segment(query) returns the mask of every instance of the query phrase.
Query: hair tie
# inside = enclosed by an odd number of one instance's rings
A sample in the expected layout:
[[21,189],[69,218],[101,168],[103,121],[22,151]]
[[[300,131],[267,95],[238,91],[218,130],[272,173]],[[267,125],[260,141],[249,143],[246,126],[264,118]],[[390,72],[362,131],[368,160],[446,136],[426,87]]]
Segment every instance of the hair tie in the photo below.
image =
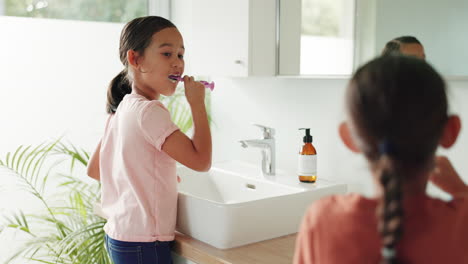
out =
[[395,257],[396,255],[396,250],[393,248],[383,247],[381,250],[381,252],[382,256],[386,259]]
[[390,155],[394,155],[395,153],[395,149],[393,145],[387,140],[383,140],[382,142],[378,144],[378,150],[381,155],[385,155],[383,154]]

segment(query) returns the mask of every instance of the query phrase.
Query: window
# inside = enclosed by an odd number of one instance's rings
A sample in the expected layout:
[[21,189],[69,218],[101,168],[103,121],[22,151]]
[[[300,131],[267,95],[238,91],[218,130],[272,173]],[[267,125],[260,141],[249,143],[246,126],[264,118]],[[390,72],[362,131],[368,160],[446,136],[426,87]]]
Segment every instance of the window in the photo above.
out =
[[320,75],[331,74],[343,75],[351,73],[353,65],[354,35],[354,1],[350,0],[302,0],[302,12],[300,50],[300,74],[316,74]]
[[279,11],[279,75],[348,75],[353,71],[354,49],[354,28],[356,0],[281,0]]
[[95,21],[112,22],[126,22],[136,17],[149,15],[149,5],[148,0],[0,0],[0,5],[4,4],[0,9],[0,13],[3,9],[3,15],[10,16],[30,17],[41,18],[49,18],[73,20]]

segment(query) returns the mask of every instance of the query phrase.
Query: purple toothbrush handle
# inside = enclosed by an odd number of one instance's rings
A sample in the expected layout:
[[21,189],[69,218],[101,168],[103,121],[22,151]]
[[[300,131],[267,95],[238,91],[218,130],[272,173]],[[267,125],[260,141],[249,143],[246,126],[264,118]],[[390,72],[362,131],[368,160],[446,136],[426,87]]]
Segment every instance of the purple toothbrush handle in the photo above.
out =
[[212,92],[214,89],[214,85],[215,85],[213,81],[210,83],[206,81],[198,81],[201,83],[207,88],[209,88]]
[[[200,80],[202,81],[198,81],[201,83],[206,87],[204,88],[209,88],[212,92],[214,89],[214,87],[215,85],[213,81],[210,83],[206,81]],[[183,78],[182,77],[178,77],[178,80],[182,82],[183,82]]]

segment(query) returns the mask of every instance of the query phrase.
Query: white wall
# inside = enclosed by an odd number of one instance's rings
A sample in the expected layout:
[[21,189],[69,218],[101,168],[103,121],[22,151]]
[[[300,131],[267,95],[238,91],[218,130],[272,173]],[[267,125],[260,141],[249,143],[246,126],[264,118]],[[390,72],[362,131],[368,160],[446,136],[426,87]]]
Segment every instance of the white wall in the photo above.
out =
[[377,54],[380,53],[386,42],[396,37],[404,35],[414,35],[422,42],[425,47],[428,61],[432,63],[443,73],[447,75],[468,75],[468,69],[466,65],[468,58],[468,53],[465,51],[468,44],[468,36],[465,31],[468,27],[468,18],[466,15],[468,11],[468,1],[464,0],[447,0],[443,1],[437,0],[394,0],[390,1],[384,0],[379,0],[377,3],[376,26],[376,44]]

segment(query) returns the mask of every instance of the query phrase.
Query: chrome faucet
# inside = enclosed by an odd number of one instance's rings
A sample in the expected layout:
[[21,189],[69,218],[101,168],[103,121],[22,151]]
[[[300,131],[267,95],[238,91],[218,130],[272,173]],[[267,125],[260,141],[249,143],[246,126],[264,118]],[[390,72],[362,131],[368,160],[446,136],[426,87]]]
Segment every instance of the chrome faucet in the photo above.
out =
[[252,147],[261,148],[262,158],[262,171],[264,175],[275,175],[275,162],[276,164],[275,155],[275,137],[274,139],[275,130],[272,128],[257,124],[252,124],[262,129],[263,135],[264,136],[260,139],[244,140],[240,140],[241,145],[243,148]]

